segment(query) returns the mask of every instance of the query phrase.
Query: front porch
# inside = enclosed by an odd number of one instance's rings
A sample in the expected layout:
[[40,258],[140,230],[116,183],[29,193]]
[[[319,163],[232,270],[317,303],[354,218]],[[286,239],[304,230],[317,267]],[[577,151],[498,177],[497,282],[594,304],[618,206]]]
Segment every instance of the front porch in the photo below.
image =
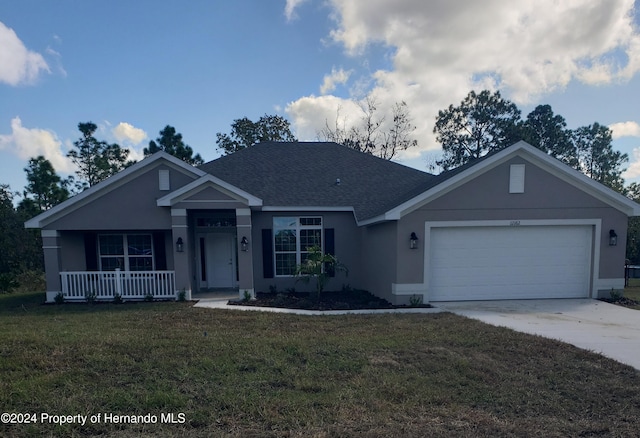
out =
[[88,271],[60,272],[62,295],[66,301],[87,301],[91,300],[106,301],[113,301],[118,296],[124,300],[139,300],[178,299],[179,293],[175,286],[175,271],[122,271],[118,269],[114,271]]

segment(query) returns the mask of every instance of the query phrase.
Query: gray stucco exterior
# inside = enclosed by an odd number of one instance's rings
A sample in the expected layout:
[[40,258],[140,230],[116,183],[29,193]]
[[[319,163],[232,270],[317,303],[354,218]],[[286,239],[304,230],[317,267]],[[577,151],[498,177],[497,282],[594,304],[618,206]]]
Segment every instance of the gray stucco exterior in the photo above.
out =
[[[640,214],[640,206],[576,172],[534,148],[521,142],[466,168],[436,177],[331,144],[272,144],[268,147],[254,146],[256,154],[263,162],[272,150],[274,163],[264,162],[264,177],[254,161],[251,149],[219,165],[214,161],[198,169],[160,152],[26,223],[27,227],[42,229],[48,302],[63,290],[62,274],[100,272],[107,257],[117,257],[123,268],[144,256],[150,272],[172,272],[175,292],[184,291],[187,297],[203,289],[220,288],[237,289],[240,297],[275,287],[278,291],[313,289],[291,276],[274,273],[274,218],[321,218],[322,246],[349,268],[349,274],[337,273],[327,286],[336,291],[344,286],[365,289],[396,304],[407,304],[414,295],[429,301],[429,273],[430,229],[446,226],[511,226],[580,224],[592,228],[591,278],[585,296],[600,296],[623,283],[625,241],[628,216]],[[109,236],[128,242],[141,235],[152,244],[145,254],[134,255],[135,245],[125,248],[122,256],[101,254],[99,239]],[[524,191],[512,194],[510,187],[512,165],[520,165],[524,170]],[[299,163],[274,171],[275,164],[300,152]],[[388,169],[394,183],[383,187],[380,175]],[[377,183],[363,192],[368,168]],[[618,245],[609,246],[609,230],[617,231]],[[418,238],[418,249],[409,248],[409,236],[414,232]],[[232,168],[232,165],[252,163],[252,173],[246,173],[246,167]],[[359,179],[349,178],[349,169],[359,168]],[[314,184],[309,184],[304,176],[314,172]],[[285,184],[273,178],[279,171]],[[326,162],[326,170],[314,168]]]

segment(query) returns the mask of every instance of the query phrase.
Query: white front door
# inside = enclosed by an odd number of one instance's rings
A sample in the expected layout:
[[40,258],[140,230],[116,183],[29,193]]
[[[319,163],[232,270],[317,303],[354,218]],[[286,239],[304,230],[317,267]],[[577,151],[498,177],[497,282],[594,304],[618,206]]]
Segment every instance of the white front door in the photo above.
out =
[[197,255],[198,259],[198,273],[200,288],[219,288],[232,287],[236,286],[235,237],[233,234],[221,233],[209,233],[198,235]]

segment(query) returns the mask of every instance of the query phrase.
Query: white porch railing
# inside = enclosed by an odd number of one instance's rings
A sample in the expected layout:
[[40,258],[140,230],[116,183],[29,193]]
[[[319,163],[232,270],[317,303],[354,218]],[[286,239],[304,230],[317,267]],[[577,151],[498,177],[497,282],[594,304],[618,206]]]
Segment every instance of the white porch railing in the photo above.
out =
[[148,295],[156,299],[168,299],[176,297],[175,282],[175,271],[93,271],[71,272],[60,272],[63,297],[68,300],[85,300],[89,296],[93,296],[97,300],[113,300],[117,293],[123,299],[137,299],[144,300]]

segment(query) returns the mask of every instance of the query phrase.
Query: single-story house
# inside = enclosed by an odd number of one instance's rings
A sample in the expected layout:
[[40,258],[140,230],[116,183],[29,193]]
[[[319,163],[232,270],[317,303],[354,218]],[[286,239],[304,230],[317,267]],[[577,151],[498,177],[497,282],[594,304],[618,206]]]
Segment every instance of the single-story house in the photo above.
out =
[[163,152],[157,153],[26,222],[26,227],[41,229],[46,270],[48,303],[61,293],[67,300],[85,300],[87,295],[100,299],[113,299],[115,293],[126,299],[191,297],[201,291],[233,289],[242,297],[260,291],[314,288],[295,281],[294,271],[313,244],[336,256],[349,270],[348,275],[337,271],[327,287],[336,291],[347,285],[366,290],[395,304],[405,304],[418,295],[425,302],[468,300],[600,297],[624,286],[625,246],[628,217],[640,215],[640,206],[524,142],[519,143],[451,171],[433,175],[329,142],[266,142],[195,167]]

